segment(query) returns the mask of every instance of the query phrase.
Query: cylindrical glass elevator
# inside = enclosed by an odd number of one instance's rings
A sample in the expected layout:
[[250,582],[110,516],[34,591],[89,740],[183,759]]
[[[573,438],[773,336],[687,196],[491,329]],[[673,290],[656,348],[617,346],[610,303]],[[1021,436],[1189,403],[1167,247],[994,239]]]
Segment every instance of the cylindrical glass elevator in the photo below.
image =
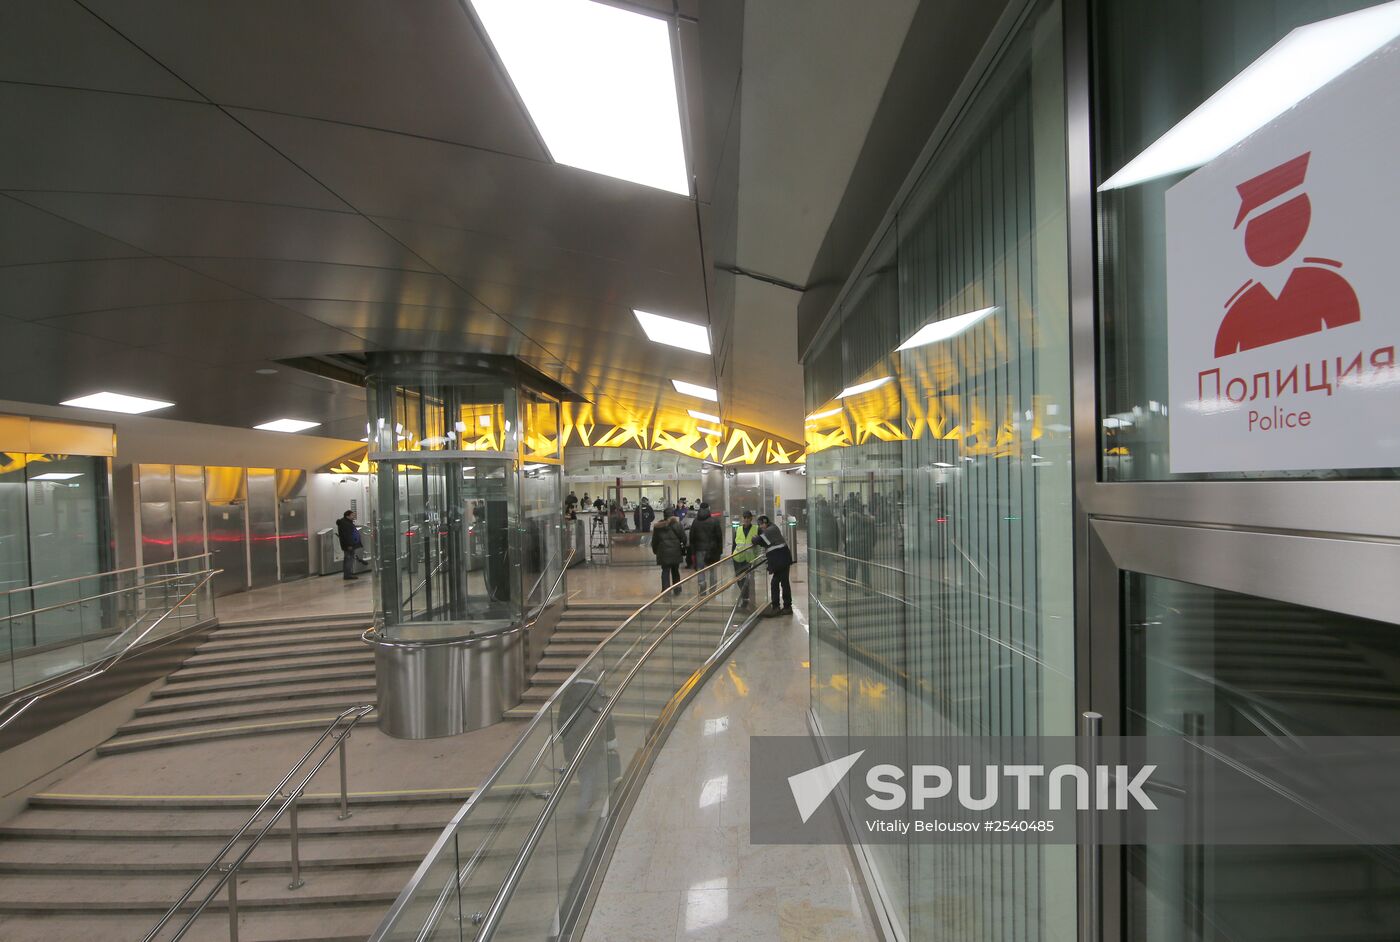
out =
[[368,372],[368,437],[375,478],[371,514],[374,542],[375,642],[381,728],[391,735],[414,739],[448,735],[493,723],[520,700],[526,672],[528,629],[557,587],[562,564],[558,403],[495,358],[435,353],[383,353],[370,355]]

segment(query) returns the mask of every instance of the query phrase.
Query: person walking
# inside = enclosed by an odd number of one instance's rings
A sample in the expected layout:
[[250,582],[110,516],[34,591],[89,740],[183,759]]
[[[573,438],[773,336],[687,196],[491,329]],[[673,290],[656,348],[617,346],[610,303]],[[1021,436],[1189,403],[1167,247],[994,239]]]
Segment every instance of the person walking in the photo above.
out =
[[753,519],[753,511],[745,510],[742,515],[742,523],[733,530],[734,572],[739,579],[740,605],[746,610],[753,610],[753,577],[750,571],[753,564],[759,557],[758,551],[753,545],[759,531]]
[[718,562],[723,554],[723,525],[718,517],[711,513],[707,502],[701,502],[699,506],[695,519],[690,529],[689,538],[690,546],[695,558],[695,567],[700,571],[698,576],[699,590],[702,594],[713,590],[718,584],[718,570],[706,568]]
[[[661,576],[663,592],[680,581],[679,568],[686,555],[685,536],[679,521],[669,509],[663,512],[663,520],[652,533],[651,548],[662,571]],[[672,592],[678,596],[680,591],[678,585]]]
[[359,551],[362,547],[362,539],[358,529],[355,524],[356,512],[348,509],[336,522],[336,526],[339,543],[344,555],[343,566],[343,579],[347,581],[359,579],[354,573],[354,567]]
[[639,529],[643,532],[650,532],[655,518],[655,511],[647,497],[642,497],[638,511],[639,515]]
[[754,538],[754,545],[762,548],[765,553],[770,575],[770,607],[765,616],[789,615],[793,613],[789,572],[792,562],[791,553],[780,527],[776,526],[767,515],[758,517],[759,534]]

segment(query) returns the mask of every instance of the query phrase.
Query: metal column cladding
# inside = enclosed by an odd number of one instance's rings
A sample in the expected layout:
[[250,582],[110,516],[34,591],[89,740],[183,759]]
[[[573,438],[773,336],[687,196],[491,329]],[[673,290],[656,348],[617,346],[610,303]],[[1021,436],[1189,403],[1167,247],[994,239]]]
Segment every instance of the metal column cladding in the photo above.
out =
[[278,469],[275,474],[276,483],[279,568],[279,580],[284,581],[306,577],[310,575],[306,488],[307,484],[307,472],[300,469]]
[[275,584],[278,580],[278,568],[277,495],[274,469],[248,468],[247,473],[247,519],[250,586],[254,588]]
[[188,465],[175,465],[174,473],[175,554],[177,558],[188,558],[201,555],[206,552],[204,490],[204,470],[202,466]]
[[136,475],[139,500],[138,508],[140,531],[140,558],[143,565],[171,560],[175,556],[174,501],[172,477],[173,467],[168,464],[143,464],[136,467]]
[[248,587],[248,570],[246,516],[247,487],[244,469],[235,467],[206,467],[205,472],[205,506],[209,546],[212,557],[211,564],[214,568],[223,570],[215,579],[215,593],[221,595],[242,591]]

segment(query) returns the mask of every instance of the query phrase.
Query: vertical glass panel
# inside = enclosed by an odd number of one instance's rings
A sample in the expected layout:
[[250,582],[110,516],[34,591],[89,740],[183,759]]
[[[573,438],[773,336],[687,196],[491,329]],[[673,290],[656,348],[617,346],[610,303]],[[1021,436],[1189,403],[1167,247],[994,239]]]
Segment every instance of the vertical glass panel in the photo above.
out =
[[[1070,735],[1073,721],[1072,564],[1064,107],[1061,16],[1058,3],[1041,3],[1009,41],[849,291],[838,318],[806,361],[813,708],[828,736]],[[890,914],[908,938],[1050,939],[1072,937],[1075,924],[1073,850],[917,844],[862,848]]]
[[524,397],[524,425],[525,445],[523,452],[526,459],[551,458],[560,458],[560,415],[559,404],[554,400],[537,394],[527,393]]
[[527,465],[521,480],[521,511],[524,528],[523,571],[526,589],[525,603],[527,611],[534,611],[550,602],[548,594],[554,590],[562,565],[562,485],[560,469],[557,465]]
[[[1132,572],[1124,578],[1124,728],[1127,735],[1289,736],[1393,736],[1400,732],[1400,630],[1394,625]],[[1149,846],[1128,848],[1125,904],[1129,939],[1156,942],[1194,942],[1215,938],[1252,942],[1286,938],[1384,940],[1400,938],[1400,911],[1394,904],[1394,888],[1400,885],[1400,866],[1391,847]]]
[[[1185,310],[1169,310],[1168,193],[1220,155],[1227,160],[1241,142],[1263,161],[1240,171],[1238,184],[1276,166],[1267,154],[1280,152],[1266,136],[1275,116],[1258,111],[1270,103],[1265,89],[1241,85],[1241,75],[1253,65],[1268,65],[1267,86],[1308,90],[1332,76],[1327,70],[1357,50],[1373,50],[1396,37],[1373,28],[1318,44],[1294,34],[1293,59],[1269,51],[1297,28],[1379,5],[1372,0],[1228,0],[1187,4],[1142,0],[1094,0],[1093,11],[1095,166],[1100,267],[1098,293],[1101,328],[1101,475],[1104,480],[1180,480],[1303,477],[1394,477],[1394,467],[1331,469],[1338,462],[1323,449],[1304,446],[1298,452],[1330,467],[1311,471],[1233,470],[1172,474],[1170,425],[1189,399],[1191,408],[1224,410],[1230,437],[1245,442],[1267,434],[1247,419],[1251,410],[1267,416],[1275,405],[1292,412],[1319,400],[1338,406],[1379,387],[1338,385],[1334,392],[1307,391],[1304,363],[1336,365],[1335,357],[1319,354],[1321,339],[1288,338],[1261,349],[1216,353],[1208,341],[1170,388],[1169,319],[1189,316]],[[1232,187],[1222,190],[1214,225],[1228,248],[1220,262],[1229,278],[1219,297],[1199,311],[1211,338],[1227,316],[1245,316],[1253,307],[1229,314],[1242,291],[1269,322],[1283,318],[1283,291],[1293,272],[1309,273],[1330,267],[1321,257],[1345,253],[1334,236],[1377,223],[1347,216],[1335,220],[1336,202],[1314,190],[1309,234],[1283,262],[1248,252],[1249,214],[1323,184],[1331,151],[1374,157],[1388,175],[1394,146],[1377,133],[1363,135],[1316,135],[1298,148],[1312,153],[1312,169],[1289,187],[1256,189],[1257,206]],[[1294,391],[1243,401],[1249,392],[1230,391],[1228,377],[1241,377],[1253,392],[1256,374],[1264,373],[1271,385],[1295,364],[1301,371]],[[1221,368],[1222,400],[1205,379],[1210,402],[1201,403],[1193,372]],[[1341,325],[1332,354],[1344,354],[1343,364],[1361,347]],[[1385,318],[1393,291],[1370,309],[1362,297],[1362,318]],[[1210,98],[1216,119],[1204,126],[1186,120]],[[1388,113],[1395,87],[1374,88],[1378,113]],[[1195,265],[1171,279],[1176,289],[1204,275]],[[1303,100],[1295,95],[1277,121],[1311,120],[1287,115]],[[1358,260],[1346,258],[1342,275],[1356,280]],[[1309,331],[1316,333],[1325,314],[1313,307]],[[1347,127],[1372,124],[1363,111]],[[1346,429],[1369,437],[1373,429]],[[1378,222],[1389,232],[1388,215]]]

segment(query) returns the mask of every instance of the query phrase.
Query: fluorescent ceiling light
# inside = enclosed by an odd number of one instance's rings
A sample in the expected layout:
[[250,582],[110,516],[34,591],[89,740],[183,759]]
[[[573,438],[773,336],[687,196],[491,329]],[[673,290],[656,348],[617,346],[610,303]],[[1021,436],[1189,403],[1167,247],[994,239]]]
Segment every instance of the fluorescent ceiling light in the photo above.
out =
[[950,468],[955,466],[951,464],[943,462],[934,462],[934,466],[944,468]]
[[368,443],[369,439],[368,437],[365,437],[358,440],[363,443]]
[[654,314],[634,309],[634,314],[649,340],[659,343],[711,355],[708,327],[666,316]]
[[1400,0],[1296,28],[1097,188],[1101,191],[1127,187],[1207,164],[1400,35]]
[[64,481],[83,476],[81,472],[47,472],[30,478],[31,481]]
[[808,421],[832,416],[840,414],[844,411],[843,407],[837,407],[835,408],[811,414],[806,417]]
[[717,391],[712,388],[673,379],[672,382],[675,390],[679,393],[717,402],[718,398]]
[[664,19],[589,0],[472,0],[472,5],[553,159],[559,163],[689,196],[690,190],[684,151],[669,25]]
[[295,419],[283,418],[253,427],[259,430],[290,433],[303,431],[318,426],[322,423]]
[[482,415],[478,417],[478,424],[482,427],[490,427],[491,423],[491,417],[488,415]]
[[996,306],[961,314],[928,324],[921,328],[896,349],[902,351],[943,341],[950,339],[969,330],[998,310]]
[[541,463],[536,463],[534,464],[527,464],[523,466],[523,470],[527,471],[535,471],[549,466]]
[[719,416],[713,415],[695,410],[686,410],[689,416],[696,419],[718,423],[722,421]]
[[172,402],[156,400],[103,391],[74,399],[63,401],[62,405],[66,406],[130,414],[138,414],[174,406]]
[[881,378],[852,386],[842,390],[835,398],[841,399],[869,391],[879,387],[891,381],[892,377],[887,376]]
[[708,435],[723,435],[722,430],[711,428],[704,426],[697,426],[697,430]]

